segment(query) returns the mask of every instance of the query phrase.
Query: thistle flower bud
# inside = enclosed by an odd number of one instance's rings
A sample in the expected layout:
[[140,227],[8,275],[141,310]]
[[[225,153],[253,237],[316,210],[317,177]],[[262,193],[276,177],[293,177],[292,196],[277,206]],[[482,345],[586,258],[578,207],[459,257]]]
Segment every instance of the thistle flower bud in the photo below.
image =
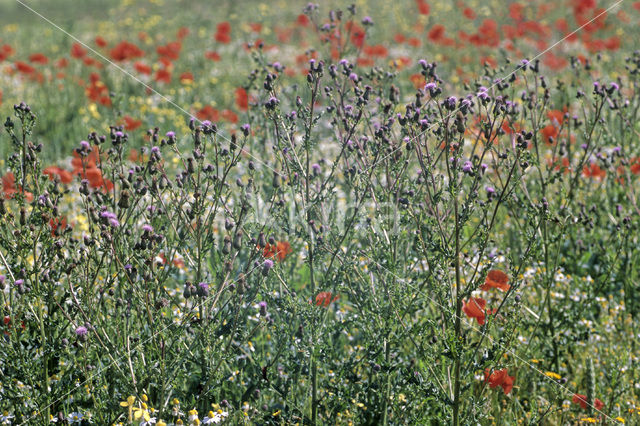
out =
[[224,238],[224,241],[222,250],[223,254],[228,255],[231,251],[231,239],[227,234]]
[[273,188],[277,189],[278,188],[281,186],[281,178],[277,171],[276,173],[275,171],[274,171],[272,183]]
[[240,231],[236,233],[233,242],[233,247],[238,250],[241,249],[242,245],[242,231],[241,233]]

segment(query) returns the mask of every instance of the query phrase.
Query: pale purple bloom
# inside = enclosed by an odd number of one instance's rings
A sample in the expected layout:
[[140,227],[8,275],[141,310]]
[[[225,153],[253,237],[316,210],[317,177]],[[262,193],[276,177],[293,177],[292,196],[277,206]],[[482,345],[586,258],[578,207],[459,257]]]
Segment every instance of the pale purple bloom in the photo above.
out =
[[274,264],[274,262],[270,259],[266,259],[263,264],[262,272],[263,276],[264,276],[268,275],[269,271],[273,268]]

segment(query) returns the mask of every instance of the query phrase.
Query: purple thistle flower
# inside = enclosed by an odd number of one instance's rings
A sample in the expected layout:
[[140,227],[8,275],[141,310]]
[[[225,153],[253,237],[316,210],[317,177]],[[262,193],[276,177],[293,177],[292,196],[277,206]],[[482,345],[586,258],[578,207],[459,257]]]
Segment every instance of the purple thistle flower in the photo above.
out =
[[81,149],[86,151],[90,149],[90,145],[86,140],[85,142],[84,140],[80,142]]
[[267,314],[267,303],[263,301],[262,301],[260,302],[259,303],[259,307],[260,315],[262,316],[266,316]]
[[148,233],[154,232],[153,231],[153,227],[151,225],[147,224],[146,224],[142,226],[142,228],[143,232]]
[[435,82],[430,82],[426,84],[424,88],[425,91],[430,91],[434,90],[437,86]]
[[465,173],[469,173],[473,170],[473,166],[472,162],[467,160],[468,161],[465,161],[463,165],[462,170]]
[[170,139],[174,139],[176,136],[175,132],[171,131],[167,132],[165,136]]
[[355,73],[350,73],[349,78],[351,80],[357,82],[358,80],[358,75]]
[[202,297],[208,297],[209,293],[209,286],[208,284],[204,282],[200,282],[198,285],[197,292],[198,295]]
[[274,262],[270,259],[266,259],[263,264],[262,272],[263,276],[267,276],[269,272],[273,267],[274,266]]

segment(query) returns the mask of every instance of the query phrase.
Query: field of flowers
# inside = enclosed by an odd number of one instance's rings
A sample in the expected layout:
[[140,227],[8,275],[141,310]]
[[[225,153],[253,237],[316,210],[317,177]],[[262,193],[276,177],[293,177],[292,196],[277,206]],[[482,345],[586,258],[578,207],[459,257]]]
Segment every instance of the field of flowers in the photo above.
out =
[[640,28],[640,3],[629,0],[485,0],[325,1],[85,0],[0,0],[0,243],[0,424],[194,425],[213,424],[306,425],[507,425],[640,424],[640,227]]

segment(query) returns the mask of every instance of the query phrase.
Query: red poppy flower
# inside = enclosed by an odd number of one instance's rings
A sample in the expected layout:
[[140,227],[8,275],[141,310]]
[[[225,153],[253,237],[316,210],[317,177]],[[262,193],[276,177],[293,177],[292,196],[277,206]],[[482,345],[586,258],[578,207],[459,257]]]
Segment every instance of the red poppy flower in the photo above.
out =
[[307,15],[303,14],[300,14],[296,19],[296,24],[300,26],[307,27],[310,22],[310,21]]
[[232,111],[228,109],[224,109],[221,113],[222,118],[227,121],[234,124],[238,122],[238,116]]
[[188,72],[185,72],[181,73],[180,77],[180,81],[183,83],[193,82],[194,81],[194,77],[192,73],[187,71]]
[[196,117],[200,120],[209,120],[213,122],[219,121],[220,117],[219,111],[210,105],[205,105],[203,108],[196,112]]
[[145,64],[141,62],[135,62],[134,65],[134,69],[138,72],[142,74],[149,75],[152,73],[152,68],[148,65]]
[[437,24],[435,24],[428,33],[428,37],[430,41],[435,42],[437,42],[441,40],[444,36],[445,31],[445,27],[443,25]]
[[178,40],[182,40],[187,36],[188,36],[190,32],[189,28],[185,27],[180,27],[177,32],[176,37]]
[[126,114],[123,118],[126,130],[132,131],[138,128],[142,125],[142,121],[141,120],[137,120],[127,115]]
[[15,65],[17,71],[23,74],[31,74],[35,72],[35,68],[32,66],[24,62],[20,61],[16,61],[14,65]]
[[64,184],[68,184],[72,182],[72,176],[70,172],[66,170],[56,166],[51,166],[43,169],[43,174],[47,175],[51,181],[57,177],[60,181],[60,182]]
[[217,52],[213,51],[209,51],[205,53],[205,57],[208,59],[212,60],[215,62],[217,62],[221,60],[221,57]]
[[12,55],[13,55],[15,51],[14,50],[10,45],[6,44],[5,44],[0,47],[0,62],[4,61],[6,59]]
[[127,41],[122,41],[110,50],[110,55],[113,60],[118,61],[124,61],[137,58],[144,56],[144,51],[140,49],[137,45]]
[[550,124],[541,129],[540,131],[542,134],[543,138],[547,143],[551,143],[551,139],[552,137],[554,141],[557,139],[559,133],[559,129],[557,127],[552,124]]
[[339,296],[338,295],[334,296],[331,292],[321,292],[316,296],[315,301],[316,306],[328,307],[331,303],[337,300],[338,300]]
[[94,40],[95,44],[100,47],[102,48],[107,46],[108,43],[107,42],[104,38],[100,36],[96,36],[96,37]]
[[485,282],[480,288],[482,290],[487,291],[493,288],[497,288],[503,291],[508,291],[511,285],[507,284],[508,280],[508,276],[503,272],[499,270],[491,270],[487,275]]
[[227,34],[231,32],[231,24],[227,21],[226,21],[218,24],[216,29],[218,33],[223,33]]
[[515,377],[509,376],[506,367],[505,369],[497,370],[490,374],[489,369],[486,369],[484,373],[485,377],[485,382],[489,383],[490,388],[496,388],[497,386],[501,386],[505,394],[509,394],[512,390]]
[[416,4],[418,8],[419,14],[424,15],[428,15],[430,12],[430,8],[428,2],[427,4],[425,0],[416,0]]
[[177,60],[179,57],[182,45],[180,41],[174,41],[167,44],[163,46],[159,46],[155,49],[159,56],[160,56],[171,61]]
[[[9,172],[4,175],[1,180],[2,184],[2,190],[4,194],[4,198],[7,199],[13,198],[14,195],[19,192],[22,192],[22,188],[16,186],[15,181],[15,175],[11,172]],[[33,201],[33,194],[26,192],[24,197],[29,201]]]
[[56,237],[56,232],[59,228],[61,232],[62,231],[67,228],[67,221],[66,217],[61,217],[63,218],[54,218],[50,219],[49,224],[49,225],[51,229],[52,237]]
[[171,72],[165,68],[157,70],[155,77],[156,82],[162,82],[168,84],[171,82]]
[[366,34],[364,29],[352,21],[348,21],[345,25],[345,30],[351,34],[351,42],[354,46],[358,48],[362,48],[364,44],[365,36]]
[[468,317],[472,319],[476,319],[479,325],[483,325],[485,322],[487,312],[490,314],[496,311],[486,309],[486,300],[480,298],[476,298],[472,297],[466,302],[463,301],[463,306],[462,310]]
[[289,243],[284,241],[279,241],[274,245],[270,245],[272,244],[267,243],[263,250],[263,256],[266,258],[273,258],[275,255],[279,261],[283,261],[289,253],[293,252]]
[[463,11],[463,15],[468,19],[472,20],[476,18],[476,15],[472,8],[466,7]]
[[235,90],[235,92],[236,104],[240,110],[245,111],[247,111],[248,107],[248,95],[245,89],[241,87],[240,87]]
[[87,52],[87,50],[83,48],[81,44],[76,42],[75,44],[74,42],[71,48],[71,55],[73,58],[80,59],[86,56]]
[[29,56],[29,61],[32,63],[38,63],[36,64],[46,65],[49,61],[49,60],[44,54],[40,53],[34,53]]
[[600,168],[598,164],[592,162],[589,166],[585,166],[583,169],[583,176],[587,177],[591,177],[599,179],[602,179],[606,177],[606,172],[604,169]]
[[[585,395],[579,394],[574,394],[572,398],[572,402],[575,404],[579,404],[580,405],[582,409],[587,409],[588,403],[587,398]],[[604,403],[600,400],[596,398],[593,404],[593,406],[596,410],[600,410],[604,407]]]
[[231,30],[231,26],[229,22],[223,22],[217,25],[217,31],[214,37],[215,37],[216,41],[225,44],[229,43],[231,40],[230,34]]
[[215,38],[215,40],[223,44],[227,44],[230,43],[231,39],[230,35],[225,33],[216,33]]
[[552,124],[556,125],[560,125],[567,120],[565,118],[566,107],[565,110],[551,110],[547,112],[547,117],[551,120]]

